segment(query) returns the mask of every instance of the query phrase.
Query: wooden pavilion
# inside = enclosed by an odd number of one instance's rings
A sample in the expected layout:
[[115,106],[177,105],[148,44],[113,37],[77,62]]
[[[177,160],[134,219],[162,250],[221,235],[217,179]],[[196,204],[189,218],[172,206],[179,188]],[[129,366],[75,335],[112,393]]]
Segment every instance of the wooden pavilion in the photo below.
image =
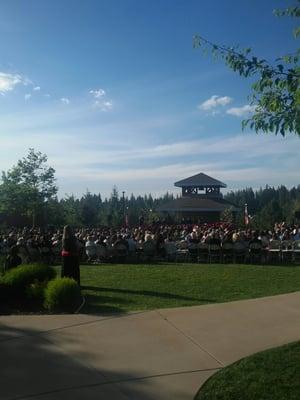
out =
[[182,188],[182,196],[159,207],[157,211],[161,213],[166,217],[168,216],[177,221],[196,223],[211,223],[220,221],[222,212],[228,209],[232,212],[234,218],[236,213],[239,209],[237,206],[223,199],[223,195],[221,192],[221,188],[227,188],[226,184],[203,173],[198,174],[174,183],[174,186]]

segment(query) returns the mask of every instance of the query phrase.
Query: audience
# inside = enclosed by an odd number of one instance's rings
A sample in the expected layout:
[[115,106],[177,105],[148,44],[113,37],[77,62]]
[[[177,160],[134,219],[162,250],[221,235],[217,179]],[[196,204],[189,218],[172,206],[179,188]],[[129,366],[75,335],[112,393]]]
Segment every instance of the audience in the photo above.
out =
[[[249,228],[237,228],[227,223],[204,224],[200,225],[184,224],[175,225],[167,224],[140,225],[136,227],[124,227],[117,229],[105,226],[90,228],[78,228],[73,231],[78,242],[81,261],[92,263],[107,261],[112,261],[116,258],[121,259],[128,255],[131,260],[134,256],[138,259],[150,259],[154,255],[162,259],[170,260],[174,259],[177,251],[192,251],[200,245],[215,245],[230,248],[230,244],[250,247],[254,244],[261,245],[262,249],[268,249],[271,241],[300,241],[300,225],[287,225],[283,222],[275,224],[273,229],[260,231]],[[6,268],[11,268],[23,263],[38,261],[52,264],[58,261],[61,255],[61,248],[62,230],[36,228],[32,229],[26,228],[9,228],[0,230],[0,254],[6,258]]]

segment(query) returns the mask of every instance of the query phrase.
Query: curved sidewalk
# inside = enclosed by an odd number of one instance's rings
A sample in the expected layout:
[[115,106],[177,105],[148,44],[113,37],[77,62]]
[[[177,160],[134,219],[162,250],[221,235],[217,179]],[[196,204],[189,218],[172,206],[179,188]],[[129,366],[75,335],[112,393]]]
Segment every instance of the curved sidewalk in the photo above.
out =
[[0,376],[1,400],[33,399],[38,400],[115,400],[192,400],[200,385],[219,369],[241,358],[256,352],[300,339],[300,292],[271,297],[218,304],[132,313],[120,316],[79,315],[27,316],[0,316],[1,371]]

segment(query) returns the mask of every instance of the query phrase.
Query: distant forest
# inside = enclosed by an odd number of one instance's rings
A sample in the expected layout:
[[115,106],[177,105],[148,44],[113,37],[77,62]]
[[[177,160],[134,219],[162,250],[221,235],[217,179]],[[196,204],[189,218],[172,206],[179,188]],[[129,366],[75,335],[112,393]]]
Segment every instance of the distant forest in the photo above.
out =
[[[101,194],[93,194],[87,191],[80,199],[71,196],[61,199],[53,198],[44,203],[36,216],[36,224],[44,226],[48,225],[57,226],[68,224],[75,226],[97,226],[101,225],[116,226],[124,225],[125,219],[130,226],[138,225],[141,216],[146,224],[155,222],[164,218],[156,212],[157,207],[175,198],[173,194],[168,193],[158,198],[154,199],[151,195],[123,197],[115,186],[109,198],[102,199]],[[284,185],[277,188],[267,186],[256,191],[250,188],[227,193],[223,197],[230,202],[240,207],[241,211],[237,217],[236,224],[243,225],[244,204],[248,204],[248,212],[251,216],[251,225],[255,228],[270,228],[277,222],[285,221],[289,223],[297,222],[295,212],[300,211],[300,185],[288,190]],[[2,225],[29,225],[33,222],[25,213],[21,215],[15,212],[12,214],[7,211],[0,215]],[[223,212],[222,219],[227,222],[232,222],[230,210]]]
[[[248,207],[248,213],[252,216],[251,225],[258,228],[269,228],[273,226],[275,222],[280,222],[295,223],[300,222],[300,220],[295,217],[295,213],[300,211],[300,185],[289,190],[284,186],[280,186],[276,188],[267,185],[266,187],[255,191],[251,188],[247,188],[245,189],[227,193],[224,198],[242,208],[243,212],[244,210],[245,202]],[[243,224],[243,213],[238,218],[238,223]]]

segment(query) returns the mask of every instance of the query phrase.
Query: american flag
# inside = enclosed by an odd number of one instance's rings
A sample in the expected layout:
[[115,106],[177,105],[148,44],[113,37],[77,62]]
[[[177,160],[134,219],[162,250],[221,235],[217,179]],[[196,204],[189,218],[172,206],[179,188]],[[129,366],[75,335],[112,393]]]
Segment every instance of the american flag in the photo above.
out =
[[246,226],[248,226],[250,222],[250,217],[248,213],[247,203],[246,205],[245,203],[244,217],[244,221]]

